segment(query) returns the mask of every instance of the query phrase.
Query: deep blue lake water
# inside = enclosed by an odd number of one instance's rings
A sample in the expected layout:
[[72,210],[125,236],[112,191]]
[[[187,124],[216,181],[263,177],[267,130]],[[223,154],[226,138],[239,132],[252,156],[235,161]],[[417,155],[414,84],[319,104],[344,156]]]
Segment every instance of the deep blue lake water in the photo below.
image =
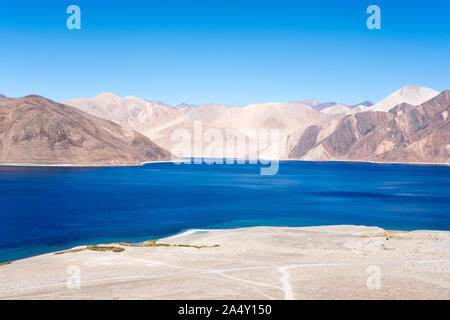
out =
[[400,230],[425,229],[450,230],[450,167],[331,162],[281,162],[278,175],[261,177],[259,165],[178,165],[167,163],[149,164],[141,167],[95,168],[0,167],[0,262],[22,258],[81,245],[120,241],[135,242],[167,236],[192,228],[227,228],[266,225],[277,226],[303,226],[345,224],[367,225]]

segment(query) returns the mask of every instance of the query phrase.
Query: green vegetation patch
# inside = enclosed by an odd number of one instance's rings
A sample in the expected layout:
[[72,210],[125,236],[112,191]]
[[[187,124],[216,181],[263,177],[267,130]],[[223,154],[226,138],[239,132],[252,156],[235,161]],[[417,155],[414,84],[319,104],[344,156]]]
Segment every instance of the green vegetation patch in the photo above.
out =
[[87,247],[72,249],[64,251],[56,252],[54,253],[58,255],[61,254],[78,252],[86,250],[99,251],[104,251],[121,252],[125,250],[124,248],[111,246],[104,246],[92,245]]
[[202,248],[211,248],[217,247],[221,246],[217,244],[212,246],[204,245],[199,245],[179,244],[173,244],[175,245],[164,243],[160,243],[156,242],[159,240],[148,240],[141,243],[135,244],[131,244],[123,242],[116,243],[122,246],[137,247],[185,247],[201,249]]
[[157,240],[148,240],[141,243],[135,244],[131,244],[123,242],[118,243],[118,244],[123,246],[138,247],[168,247],[172,245],[168,244],[162,243],[157,243]]
[[364,238],[381,237],[389,238],[387,237],[389,237],[391,232],[390,231],[386,231],[382,234],[378,234],[366,235],[362,235],[359,237]]
[[96,251],[104,251],[121,252],[125,250],[125,249],[120,247],[108,246],[102,246],[95,245],[91,246],[87,246],[87,248],[85,249]]
[[[127,247],[183,247],[200,249],[205,248],[212,248],[219,247],[219,244],[211,245],[212,246],[206,245],[200,245],[178,244],[173,244],[175,245],[164,243],[158,243],[157,240],[148,240],[141,243],[135,244],[131,244],[123,242],[113,243],[114,244]],[[57,255],[68,253],[73,253],[82,251],[86,250],[99,251],[104,251],[121,252],[125,250],[125,248],[114,246],[107,246],[92,245],[84,247],[57,252],[54,253]]]
[[68,253],[71,253],[83,251],[87,249],[88,248],[83,247],[85,248],[79,248],[73,249],[57,252],[55,252],[56,255]]

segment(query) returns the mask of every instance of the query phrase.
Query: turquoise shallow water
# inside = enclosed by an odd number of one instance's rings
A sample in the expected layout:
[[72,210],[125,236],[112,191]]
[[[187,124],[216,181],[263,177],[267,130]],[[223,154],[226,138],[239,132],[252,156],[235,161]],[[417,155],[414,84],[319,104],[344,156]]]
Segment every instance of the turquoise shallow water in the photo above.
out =
[[192,228],[228,228],[267,225],[276,226],[301,226],[347,224],[378,226],[388,229],[406,230],[419,229],[450,230],[450,167],[334,162],[281,162],[278,175],[261,177],[259,165],[178,165],[167,163],[148,164],[141,167],[95,168],[0,167],[0,262],[12,260],[80,245],[120,241],[136,242],[170,235]]

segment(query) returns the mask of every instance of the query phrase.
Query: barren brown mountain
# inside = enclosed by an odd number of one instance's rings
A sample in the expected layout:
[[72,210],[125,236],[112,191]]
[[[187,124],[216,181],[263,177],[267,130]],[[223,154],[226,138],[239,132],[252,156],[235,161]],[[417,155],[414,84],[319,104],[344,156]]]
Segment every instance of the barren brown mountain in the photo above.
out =
[[75,108],[49,100],[40,96],[33,95],[22,98],[12,99],[0,99],[0,163],[15,164],[66,165],[136,165],[147,161],[170,160],[170,153],[154,144],[150,139],[133,130],[124,128],[113,122],[95,117]]
[[346,116],[340,120],[333,132],[321,140],[317,141],[317,126],[312,126],[306,129],[295,146],[290,153],[290,158],[312,160],[343,160],[395,162],[434,163],[450,163],[450,125],[449,121],[450,105],[450,90],[445,90],[434,98],[418,106],[414,106],[407,104],[401,104],[395,107],[388,112],[375,111],[368,111]]
[[349,155],[349,159],[358,159],[362,158],[377,161],[408,162],[417,162],[450,163],[450,124],[448,115],[450,111],[450,91],[446,90],[434,98],[414,108],[408,105],[401,105],[389,111],[394,117],[368,134],[351,148]]

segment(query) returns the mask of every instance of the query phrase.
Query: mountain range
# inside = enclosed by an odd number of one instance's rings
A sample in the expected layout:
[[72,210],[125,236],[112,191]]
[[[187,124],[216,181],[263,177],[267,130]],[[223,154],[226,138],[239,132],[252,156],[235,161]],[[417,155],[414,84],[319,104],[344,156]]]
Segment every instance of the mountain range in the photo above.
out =
[[[352,105],[334,102],[321,102],[310,100],[256,104],[236,107],[218,104],[186,105],[170,106],[160,101],[146,100],[131,96],[120,97],[111,93],[103,93],[91,98],[83,98],[64,101],[57,103],[42,97],[32,96],[16,99],[0,99],[0,162],[7,163],[124,165],[159,160],[168,160],[176,142],[171,137],[176,128],[186,130],[193,135],[195,126],[201,122],[203,130],[214,129],[225,138],[223,149],[228,142],[234,142],[235,137],[229,133],[230,129],[242,135],[249,142],[255,142],[256,138],[248,133],[248,129],[277,129],[279,135],[276,141],[280,151],[274,155],[272,145],[257,147],[260,158],[272,158],[307,160],[337,160],[430,163],[449,163],[450,153],[450,132],[448,116],[450,105],[449,90],[439,92],[429,88],[414,86],[404,86],[376,104],[366,101]],[[176,156],[191,157],[192,149],[174,151]],[[203,152],[209,145],[204,144]]]
[[377,111],[368,111],[346,116],[339,120],[334,130],[327,137],[320,139],[317,134],[325,128],[315,126],[307,127],[300,137],[297,144],[289,154],[290,158],[309,160],[344,160],[390,162],[437,163],[448,163],[450,158],[450,127],[448,116],[450,109],[450,91],[446,90],[433,98],[417,106],[403,103],[391,109],[387,112]]
[[[193,134],[195,121],[201,121],[204,130],[212,128],[220,131],[225,138],[225,144],[235,138],[226,133],[227,128],[242,133],[250,142],[253,137],[246,135],[245,129],[279,129],[279,139],[281,159],[326,160],[393,161],[418,162],[448,162],[445,148],[429,157],[423,149],[413,153],[412,149],[428,144],[416,142],[407,153],[405,148],[416,140],[414,131],[406,130],[408,125],[416,127],[417,113],[421,104],[437,96],[440,93],[432,89],[415,86],[405,86],[374,105],[369,100],[354,105],[332,102],[320,102],[312,100],[299,100],[295,102],[264,103],[237,107],[217,104],[191,105],[185,104],[174,107],[159,102],[143,100],[135,97],[122,98],[110,93],[101,94],[93,98],[63,101],[68,104],[95,115],[134,129],[149,137],[159,145],[168,150],[172,150],[174,143],[171,138],[171,134],[175,129],[184,128]],[[391,126],[397,122],[402,124],[393,129],[406,141],[394,140],[375,134],[385,126]],[[405,115],[398,115],[391,111],[395,106],[406,103],[417,108],[417,111],[405,110]],[[260,156],[270,158],[274,156],[269,147],[259,151]],[[188,157],[192,156],[191,149],[176,155]],[[445,137],[439,144],[449,144]],[[405,151],[403,161],[400,149]],[[421,119],[425,123],[432,119]],[[429,112],[424,117],[432,117]]]

